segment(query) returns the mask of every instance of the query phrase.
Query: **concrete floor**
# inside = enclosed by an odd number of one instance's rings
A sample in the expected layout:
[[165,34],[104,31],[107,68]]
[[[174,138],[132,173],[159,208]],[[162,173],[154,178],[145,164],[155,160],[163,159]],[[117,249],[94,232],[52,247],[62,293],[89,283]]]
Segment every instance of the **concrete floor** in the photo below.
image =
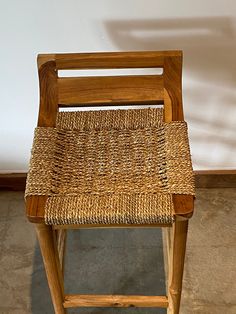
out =
[[[165,282],[161,231],[157,229],[113,229],[108,230],[86,230],[69,232],[68,237],[66,268],[66,293],[129,294],[165,294]],[[190,223],[183,291],[181,314],[236,314],[236,189],[199,189],[197,193],[196,212]],[[17,192],[0,192],[0,314],[45,314],[53,312],[40,253],[33,227],[26,219],[24,215],[24,206],[23,193]],[[161,309],[93,309],[70,310],[69,313],[97,313],[114,313],[131,314],[136,313],[155,314],[167,313]]]

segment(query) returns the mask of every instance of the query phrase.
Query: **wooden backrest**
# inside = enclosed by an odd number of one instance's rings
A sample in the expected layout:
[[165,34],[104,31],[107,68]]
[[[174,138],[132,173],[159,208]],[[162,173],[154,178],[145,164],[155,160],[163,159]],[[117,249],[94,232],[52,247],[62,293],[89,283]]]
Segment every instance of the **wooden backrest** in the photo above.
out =
[[[123,52],[101,53],[84,53],[62,54],[40,54],[38,57],[38,67],[40,87],[40,108],[39,113],[38,126],[55,126],[56,116],[59,107],[91,106],[108,105],[151,104],[164,104],[165,121],[183,120],[182,95],[182,51],[164,51],[160,52],[150,51],[145,52]],[[76,70],[99,69],[121,69],[124,68],[163,68],[163,73],[160,75],[138,75],[116,76],[99,76],[77,77],[58,77],[58,70]]]

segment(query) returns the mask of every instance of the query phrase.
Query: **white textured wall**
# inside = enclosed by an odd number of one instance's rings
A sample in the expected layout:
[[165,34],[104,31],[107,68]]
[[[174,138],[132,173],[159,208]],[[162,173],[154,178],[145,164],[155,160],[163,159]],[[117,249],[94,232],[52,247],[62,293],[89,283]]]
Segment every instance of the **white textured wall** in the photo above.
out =
[[184,50],[184,102],[186,117],[190,127],[191,145],[195,169],[236,168],[236,2],[232,0],[200,0],[196,1],[182,0],[177,1],[161,0],[101,0],[97,1],[71,0],[17,0],[5,1],[1,0],[0,23],[0,36],[1,40],[0,61],[0,172],[26,171],[32,139],[33,129],[36,124],[38,105],[38,82],[36,66],[36,54],[46,52],[74,52],[136,50],[153,50],[180,49]]

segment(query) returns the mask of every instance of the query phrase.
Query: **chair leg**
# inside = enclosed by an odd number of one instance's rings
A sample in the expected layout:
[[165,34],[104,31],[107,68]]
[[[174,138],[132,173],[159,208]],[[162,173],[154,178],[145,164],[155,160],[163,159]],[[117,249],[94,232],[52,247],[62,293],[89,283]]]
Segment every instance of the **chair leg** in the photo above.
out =
[[169,263],[169,280],[168,295],[169,303],[168,314],[179,314],[182,288],[182,284],[184,265],[186,246],[187,235],[188,227],[188,220],[184,220],[180,221],[177,220],[173,226],[172,234],[170,235],[171,239],[170,251],[169,258],[170,258]]
[[166,291],[167,296],[169,291],[168,287],[169,283],[169,277],[170,261],[171,243],[171,235],[172,227],[164,227],[163,229],[162,227],[162,232],[163,248],[164,266],[165,275]]
[[64,274],[64,269],[65,251],[66,240],[67,234],[67,230],[65,229],[57,229],[59,230],[54,230],[54,232],[56,236],[56,244],[58,252],[58,254],[60,265],[60,270],[62,273],[62,278]]
[[35,224],[36,228],[37,235],[40,246],[46,272],[48,283],[50,290],[53,304],[54,308],[56,314],[65,314],[66,311],[63,305],[64,297],[62,274],[60,270],[60,266],[58,254],[58,251],[56,247],[55,235],[52,227],[44,224]]

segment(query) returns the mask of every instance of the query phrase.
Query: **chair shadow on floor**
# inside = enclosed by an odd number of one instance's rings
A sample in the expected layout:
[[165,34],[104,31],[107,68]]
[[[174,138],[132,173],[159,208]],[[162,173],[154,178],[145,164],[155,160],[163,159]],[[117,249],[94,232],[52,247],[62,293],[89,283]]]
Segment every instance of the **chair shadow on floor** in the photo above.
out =
[[[65,289],[66,293],[94,294],[132,294],[155,295],[165,295],[166,293],[162,238],[161,228],[155,228],[151,229],[97,229],[68,231],[65,266]],[[53,309],[48,288],[42,260],[40,250],[37,244],[35,251],[34,263],[31,288],[32,314],[53,313]],[[136,313],[157,314],[162,314],[166,313],[166,309],[143,308],[119,308],[115,309],[111,308],[81,308],[77,309],[69,309],[68,314],[76,313],[85,314],[113,313],[132,314]]]

